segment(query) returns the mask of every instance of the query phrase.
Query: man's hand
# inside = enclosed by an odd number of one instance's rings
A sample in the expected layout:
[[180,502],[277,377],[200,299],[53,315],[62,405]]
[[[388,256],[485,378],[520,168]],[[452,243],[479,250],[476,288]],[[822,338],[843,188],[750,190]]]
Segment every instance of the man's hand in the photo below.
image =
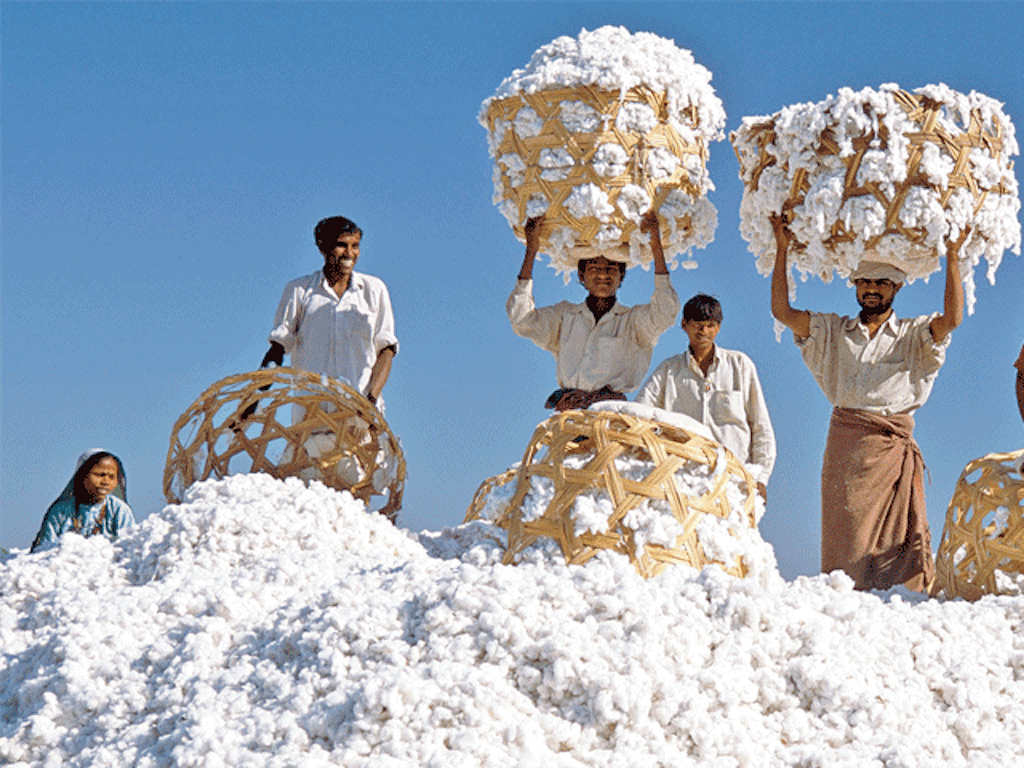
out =
[[260,368],[266,368],[272,363],[279,367],[283,365],[283,361],[285,353],[284,347],[280,344],[276,342],[271,342],[270,347],[260,363]]
[[650,238],[650,245],[654,261],[655,269],[655,274],[662,275],[668,275],[668,269],[664,257],[660,234],[660,225],[658,215],[655,210],[651,209],[646,213],[641,221],[640,228],[642,232],[649,234]]

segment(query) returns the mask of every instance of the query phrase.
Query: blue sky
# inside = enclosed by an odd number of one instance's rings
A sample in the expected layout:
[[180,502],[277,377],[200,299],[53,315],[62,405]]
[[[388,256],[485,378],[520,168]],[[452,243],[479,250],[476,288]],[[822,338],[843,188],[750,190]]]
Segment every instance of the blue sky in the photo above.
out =
[[[365,230],[360,269],[383,278],[390,287],[401,346],[386,392],[389,423],[403,441],[409,472],[401,524],[418,531],[457,525],[478,484],[520,458],[555,383],[552,357],[511,332],[504,310],[523,252],[491,200],[491,162],[477,117],[481,102],[539,47],[558,36],[611,23],[671,38],[709,69],[733,130],[744,116],[769,114],[790,103],[820,100],[837,89],[896,82],[907,89],[938,82],[998,98],[1019,126],[1024,118],[1024,72],[1021,68],[1024,3],[9,3],[0,6],[2,113],[2,474],[0,547],[26,547],[84,448],[101,445],[121,455],[128,472],[130,501],[140,519],[162,508],[161,479],[173,422],[207,386],[226,376],[257,367],[284,283],[322,265],[310,232],[319,217],[343,213]],[[682,300],[701,290],[719,296],[726,314],[719,344],[747,351],[758,366],[780,445],[762,532],[775,546],[784,577],[817,572],[820,463],[830,409],[789,339],[775,343],[768,309],[769,288],[737,230],[741,187],[733,150],[725,140],[711,146],[710,167],[720,222],[714,243],[696,254],[698,270],[672,274]],[[917,413],[917,437],[933,479],[926,492],[934,543],[938,544],[948,500],[964,464],[977,456],[1024,446],[1010,367],[1024,339],[1024,260],[1008,253],[992,287],[979,275],[977,311],[956,332],[930,401]],[[857,310],[851,287],[813,281],[799,286],[798,307],[847,313]],[[942,280],[906,286],[894,306],[904,316],[941,309]],[[537,265],[537,301],[581,300],[584,292]],[[626,304],[647,301],[653,284],[650,272],[631,271],[619,296]],[[676,327],[662,337],[651,365],[684,349],[685,334]]]

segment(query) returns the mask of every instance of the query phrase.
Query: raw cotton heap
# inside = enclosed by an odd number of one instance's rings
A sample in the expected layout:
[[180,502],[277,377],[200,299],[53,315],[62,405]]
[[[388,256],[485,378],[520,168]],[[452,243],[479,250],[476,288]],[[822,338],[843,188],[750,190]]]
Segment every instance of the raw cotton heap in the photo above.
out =
[[769,216],[784,213],[793,236],[788,258],[804,278],[813,273],[828,282],[834,273],[846,278],[865,256],[901,267],[912,281],[940,270],[939,257],[946,254],[945,238],[956,239],[967,226],[972,230],[960,252],[968,309],[972,312],[975,298],[973,270],[983,257],[988,263],[987,277],[992,282],[1005,249],[1021,254],[1018,185],[1010,158],[1019,153],[1013,126],[999,102],[973,91],[966,96],[941,84],[922,87],[909,94],[890,84],[859,91],[844,88],[820,103],[792,105],[769,117],[747,117],[731,138],[740,163],[745,190],[741,206],[741,231],[763,275],[773,270],[776,247]]
[[1023,450],[1012,453],[987,455],[968,463],[959,479],[949,506],[936,561],[936,576],[932,592],[974,600],[986,594],[1024,594],[1024,479],[1022,475]]
[[519,467],[483,483],[467,513],[467,521],[482,517],[509,531],[505,563],[513,562],[542,536],[557,542],[569,564],[585,563],[606,548],[626,555],[644,578],[662,573],[670,565],[684,563],[698,568],[713,562],[737,577],[754,572],[755,578],[776,570],[774,554],[757,533],[756,525],[765,508],[752,478],[739,461],[715,442],[681,428],[621,413],[597,411],[567,411],[549,419],[537,427]]
[[928,600],[904,591],[859,594],[843,574],[763,583],[679,565],[645,582],[624,557],[603,552],[583,566],[567,566],[555,545],[533,547],[518,566],[501,566],[502,530],[481,522],[414,538],[342,493],[254,474],[196,484],[184,503],[153,513],[116,543],[68,534],[54,551],[0,555],[0,765],[87,768],[195,766],[404,768],[702,766],[1014,766],[1024,761],[1024,598],[988,597],[978,602]]
[[179,502],[192,482],[247,472],[265,472],[277,478],[294,477],[319,481],[338,490],[346,490],[366,501],[383,501],[381,512],[395,521],[404,489],[405,461],[401,446],[378,409],[350,385],[323,375],[288,367],[279,367],[230,376],[213,384],[179,417],[172,429],[164,476],[164,492],[168,502]]
[[714,188],[706,169],[708,141],[723,139],[724,111],[710,84],[711,72],[695,63],[691,53],[656,35],[607,26],[591,32],[583,29],[577,38],[563,36],[536,51],[525,69],[515,71],[482,106],[479,120],[489,132],[490,153],[494,160],[495,202],[522,241],[526,219],[544,215],[540,249],[550,255],[552,266],[568,280],[579,258],[602,254],[633,266],[650,264],[649,236],[638,229],[644,213],[653,208],[660,213],[665,257],[674,268],[677,256],[712,241],[718,213],[704,195]]

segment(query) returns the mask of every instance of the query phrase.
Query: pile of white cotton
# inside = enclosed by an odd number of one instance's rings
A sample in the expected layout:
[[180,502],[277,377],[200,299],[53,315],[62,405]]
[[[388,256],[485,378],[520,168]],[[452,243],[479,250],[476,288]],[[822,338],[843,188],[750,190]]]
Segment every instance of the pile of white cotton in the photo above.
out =
[[[946,254],[946,237],[955,241],[967,226],[972,229],[960,251],[960,269],[970,313],[975,301],[974,270],[983,257],[988,263],[987,276],[992,283],[1005,249],[1020,255],[1021,240],[1019,188],[1010,158],[1019,153],[1013,125],[1000,103],[975,91],[965,96],[942,84],[922,87],[912,92],[939,106],[934,123],[924,127],[918,112],[908,113],[900,104],[898,85],[886,83],[877,90],[843,88],[822,102],[792,105],[769,117],[747,117],[731,138],[739,158],[745,189],[741,207],[741,230],[762,274],[771,273],[777,248],[769,217],[780,212],[791,197],[795,178],[804,173],[809,187],[802,201],[793,208],[790,229],[800,248],[790,248],[790,261],[805,280],[810,273],[829,281],[833,273],[846,278],[870,249],[872,258],[903,268],[911,282],[941,269],[939,258]],[[971,148],[960,168],[947,142],[921,138],[924,134],[941,132],[955,141],[969,132],[973,120],[992,140]],[[848,179],[847,163],[859,153],[854,141],[870,136],[853,179]],[[912,184],[898,208],[897,225],[886,218],[904,182]],[[774,161],[754,179],[763,148]],[[911,160],[920,144],[924,148],[914,176]],[[848,239],[831,240],[837,221]],[[969,175],[975,190],[961,184]],[[838,154],[826,148],[829,141],[838,147]],[[893,229],[914,233],[911,238]]]
[[[528,94],[561,89],[577,89],[572,97],[561,100],[553,117],[561,126],[544,134],[551,141],[614,131],[636,137],[648,135],[662,120],[649,103],[624,100],[629,90],[642,85],[666,98],[667,124],[681,144],[706,147],[707,143],[724,137],[725,112],[710,83],[712,74],[672,41],[647,32],[631,33],[623,27],[606,26],[593,31],[582,30],[578,37],[562,36],[537,50],[525,68],[514,71],[483,104],[478,120],[489,130],[489,151],[494,160],[494,201],[511,225],[520,230],[527,219],[546,214],[554,201],[580,220],[594,220],[599,228],[583,252],[577,246],[578,233],[570,226],[558,226],[543,242],[553,267],[568,280],[581,256],[614,250],[610,257],[635,265],[649,265],[652,259],[648,235],[634,228],[624,233],[623,220],[637,225],[653,203],[648,182],[661,182],[671,190],[657,208],[666,225],[661,240],[668,264],[675,268],[678,256],[712,241],[717,224],[717,211],[705,195],[714,188],[700,152],[679,154],[668,146],[647,147],[641,159],[631,141],[627,147],[607,133],[593,151],[578,157],[568,150],[569,144],[542,149],[531,174],[522,155],[512,147],[544,133],[546,120],[524,102],[511,119],[488,117],[492,104]],[[588,88],[620,93],[614,117],[588,101]],[[632,167],[647,181],[625,184],[614,197],[609,195],[609,184],[627,172]],[[529,180],[537,184],[522,210],[509,193]],[[569,179],[577,167],[571,191],[563,195],[547,183]],[[578,172],[582,163],[589,165],[589,173]],[[686,260],[681,266],[692,268],[697,264]],[[506,141],[513,134],[517,141]]]
[[70,534],[50,553],[4,555],[0,575],[0,763],[23,766],[368,766],[379,767],[560,766],[1011,766],[1024,758],[1024,598],[987,598],[975,603],[933,601],[899,590],[884,594],[858,593],[841,574],[769,584],[678,565],[645,582],[624,557],[604,553],[584,566],[566,566],[558,552],[532,548],[518,566],[500,566],[499,530],[483,521],[416,537],[396,529],[345,494],[255,474],[197,484],[184,503],[153,514],[117,543]]

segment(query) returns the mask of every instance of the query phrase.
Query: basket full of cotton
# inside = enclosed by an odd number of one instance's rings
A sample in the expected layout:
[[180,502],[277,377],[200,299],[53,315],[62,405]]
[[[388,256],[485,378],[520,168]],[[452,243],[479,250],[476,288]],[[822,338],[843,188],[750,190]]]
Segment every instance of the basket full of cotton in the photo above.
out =
[[614,404],[615,408],[562,412],[538,426],[518,467],[483,483],[467,512],[467,521],[485,519],[508,531],[507,563],[514,563],[541,539],[556,542],[569,564],[584,564],[605,549],[625,555],[644,578],[659,574],[671,565],[683,563],[698,568],[713,563],[732,575],[758,577],[775,568],[774,552],[757,533],[757,522],[765,510],[753,479],[735,456],[709,438],[683,427],[630,413],[632,404]]
[[1019,193],[1011,158],[1019,153],[1013,125],[998,101],[973,91],[966,95],[939,83],[908,91],[887,83],[876,90],[843,88],[822,102],[791,105],[767,117],[747,117],[730,137],[738,158],[745,189],[741,205],[741,232],[756,257],[758,270],[765,275],[773,269],[776,247],[770,216],[781,215],[788,223],[792,237],[788,259],[802,276],[817,275],[827,282],[835,274],[846,278],[865,256],[900,267],[911,281],[939,270],[946,239],[955,240],[969,227],[969,234],[959,253],[969,312],[974,310],[974,270],[983,258],[987,263],[987,277],[992,283],[1005,250],[1020,255]]
[[488,131],[490,153],[494,160],[495,202],[522,241],[526,219],[542,216],[541,251],[549,254],[553,268],[568,277],[581,257],[604,255],[633,265],[650,264],[649,236],[640,231],[641,217],[652,208],[660,214],[666,260],[675,268],[678,256],[710,243],[717,225],[717,211],[705,195],[713,188],[706,166],[709,142],[723,138],[725,111],[710,84],[711,73],[671,41],[647,32],[631,33],[623,27],[608,26],[592,31],[582,30],[577,37],[562,36],[537,50],[525,68],[514,71],[482,105],[479,121]]

